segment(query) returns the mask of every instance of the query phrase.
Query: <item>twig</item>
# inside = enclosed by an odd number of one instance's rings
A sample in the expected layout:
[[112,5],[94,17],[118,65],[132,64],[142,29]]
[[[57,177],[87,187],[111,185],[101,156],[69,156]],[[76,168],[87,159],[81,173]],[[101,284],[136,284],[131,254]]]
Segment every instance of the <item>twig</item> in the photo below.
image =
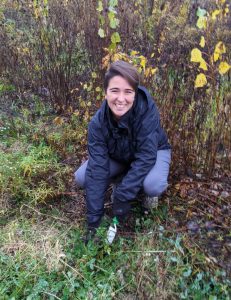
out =
[[[213,211],[217,209],[208,203],[207,202],[203,202],[197,198],[196,199],[189,196],[188,197],[189,199],[195,201],[196,201],[211,208]],[[205,214],[206,212],[203,211],[195,206],[191,205],[190,204],[191,207],[196,208],[201,211],[201,212]],[[200,194],[198,194],[201,196],[204,196]]]
[[121,251],[121,252],[136,253],[160,253],[173,252],[177,252],[174,250],[146,250],[148,251],[142,250],[132,250],[130,251]]
[[128,282],[128,283],[124,285],[120,288],[113,292],[114,295],[122,290],[126,287],[130,285],[131,282],[132,284],[133,280],[132,278],[132,280]]
[[72,224],[69,228],[62,233],[61,232],[60,237],[63,236],[65,236],[69,230],[70,231],[72,229],[73,225]]
[[83,279],[87,281],[89,283],[91,282],[83,276],[80,272],[65,262],[64,260],[60,259],[60,262],[64,264],[64,265],[68,267],[77,274]]
[[53,294],[52,294],[48,292],[43,291],[43,293],[53,297],[59,300],[63,300],[62,299]]
[[79,195],[79,192],[58,192],[60,193],[56,193],[55,196],[67,195],[70,196]]
[[[208,206],[209,207],[213,210],[217,209],[213,207],[213,206],[206,202],[203,202],[197,198],[195,199],[191,197],[188,198],[194,200],[195,200],[203,204]],[[198,195],[203,196],[201,194]]]
[[104,269],[94,264],[93,265],[95,268],[104,272],[111,275],[111,273]]
[[40,215],[42,215],[53,218],[57,220],[58,220],[66,222],[68,221],[59,217],[54,216],[46,214],[43,213],[32,207],[25,204],[23,204],[20,209],[20,213],[22,210],[22,209],[24,206],[34,211]]
[[[216,205],[218,206],[221,205],[214,200],[208,196],[200,193],[197,194],[202,197],[207,199],[212,202]],[[212,196],[214,196],[213,194]]]
[[139,281],[137,286],[136,295],[140,294],[139,293],[139,290],[140,286],[144,273],[145,264],[143,262],[141,270],[139,273],[139,278],[140,276]]
[[[200,246],[194,241],[193,241],[196,248],[201,252],[206,254],[208,256],[204,256],[208,259],[209,259],[209,262],[212,260],[208,257],[209,255],[208,251],[205,249],[204,249]],[[223,267],[218,261],[215,262],[214,260],[213,263],[214,264],[220,267],[220,268],[224,268]],[[212,264],[211,263],[206,265],[209,265],[207,266],[211,268]]]

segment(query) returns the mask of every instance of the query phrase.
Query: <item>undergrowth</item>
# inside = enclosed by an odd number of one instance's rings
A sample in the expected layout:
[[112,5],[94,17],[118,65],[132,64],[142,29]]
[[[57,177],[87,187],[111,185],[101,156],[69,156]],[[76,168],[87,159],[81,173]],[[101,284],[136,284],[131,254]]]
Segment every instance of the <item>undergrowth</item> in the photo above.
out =
[[22,107],[19,111],[12,106],[8,114],[0,112],[0,215],[4,215],[12,204],[27,203],[33,203],[33,205],[59,197],[68,189],[73,177],[73,170],[70,163],[65,162],[73,158],[73,163],[76,167],[78,158],[76,151],[81,155],[80,145],[85,142],[85,133],[86,129],[85,125],[81,125],[77,116],[72,116],[59,124],[55,123],[55,116],[50,113],[47,108],[43,107],[44,111],[39,107],[40,110],[38,115],[37,108],[37,102],[34,101],[32,109]]
[[23,216],[10,222],[2,229],[0,240],[2,245],[0,255],[0,299],[120,299],[229,299],[230,282],[220,270],[212,274],[206,266],[204,256],[188,248],[185,242],[186,236],[166,231],[163,225],[157,221],[153,223],[152,216],[148,217],[136,216],[135,234],[131,237],[119,237],[113,245],[108,245],[105,241],[105,233],[109,222],[105,220],[98,233],[102,241],[98,244],[90,243],[86,247],[81,238],[83,234],[83,226],[66,223],[51,218],[44,218],[31,214],[31,221]]

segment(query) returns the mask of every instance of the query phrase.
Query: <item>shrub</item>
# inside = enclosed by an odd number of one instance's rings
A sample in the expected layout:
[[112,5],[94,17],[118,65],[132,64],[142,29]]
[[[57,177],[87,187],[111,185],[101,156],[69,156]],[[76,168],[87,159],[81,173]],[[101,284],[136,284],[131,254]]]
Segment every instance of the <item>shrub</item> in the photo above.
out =
[[[211,56],[219,43],[223,43],[226,49],[230,49],[230,13],[227,1],[203,1],[200,8],[194,1],[148,1],[135,0],[127,2],[109,1],[81,1],[71,0],[62,2],[54,0],[40,2],[23,0],[20,5],[17,1],[4,1],[1,5],[1,24],[0,35],[4,42],[0,47],[0,56],[4,58],[0,63],[4,75],[14,84],[17,91],[23,91],[29,87],[49,101],[57,111],[67,114],[79,114],[86,123],[100,105],[104,96],[102,86],[103,75],[110,62],[116,59],[126,59],[137,65],[144,78],[144,83],[154,95],[161,112],[163,124],[169,136],[173,147],[174,165],[174,173],[181,172],[193,173],[204,172],[211,175],[215,170],[216,159],[219,158],[219,164],[223,170],[230,165],[229,151],[230,147],[230,127],[228,122],[230,114],[229,100],[230,96],[229,72],[221,74],[220,70],[229,68],[230,51],[223,51],[220,61],[211,61]],[[201,49],[203,65],[191,61],[191,51],[195,48]],[[200,85],[207,80],[207,85]],[[204,38],[204,47],[201,42]],[[224,63],[222,69],[220,63]]]

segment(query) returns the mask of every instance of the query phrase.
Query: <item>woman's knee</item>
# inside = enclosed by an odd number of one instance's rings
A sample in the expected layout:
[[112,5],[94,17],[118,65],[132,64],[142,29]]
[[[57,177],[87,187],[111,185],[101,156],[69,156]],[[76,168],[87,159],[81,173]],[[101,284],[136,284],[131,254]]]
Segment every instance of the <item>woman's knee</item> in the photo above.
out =
[[85,174],[83,174],[79,169],[74,173],[75,181],[76,183],[79,187],[84,188],[85,184]]
[[154,181],[149,180],[145,180],[144,182],[144,186],[143,186],[145,194],[152,197],[154,196],[158,196],[162,194],[167,188],[168,187],[168,183],[165,181],[158,180]]
[[80,187],[83,188],[85,188],[85,178],[86,170],[88,162],[87,160],[85,163],[80,166],[74,174],[76,184]]

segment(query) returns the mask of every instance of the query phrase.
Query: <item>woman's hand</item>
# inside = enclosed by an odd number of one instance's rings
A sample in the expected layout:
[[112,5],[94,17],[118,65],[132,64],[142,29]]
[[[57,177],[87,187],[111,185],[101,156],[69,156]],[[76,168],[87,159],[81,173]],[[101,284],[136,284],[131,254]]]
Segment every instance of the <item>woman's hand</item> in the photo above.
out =
[[130,210],[131,206],[129,202],[127,201],[121,201],[115,198],[113,204],[113,212],[114,216],[123,216],[127,215]]

